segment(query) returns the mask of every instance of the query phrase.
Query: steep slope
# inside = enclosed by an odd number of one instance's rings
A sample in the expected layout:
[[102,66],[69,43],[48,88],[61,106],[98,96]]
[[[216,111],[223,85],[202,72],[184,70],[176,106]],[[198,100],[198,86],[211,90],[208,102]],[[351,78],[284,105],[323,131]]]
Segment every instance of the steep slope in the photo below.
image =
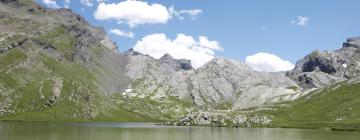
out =
[[304,88],[320,88],[325,86],[331,84],[342,81],[359,77],[360,67],[360,53],[359,46],[360,38],[349,38],[343,45],[343,47],[337,50],[333,51],[319,52],[321,51],[315,51],[310,54],[303,59],[297,62],[295,68],[286,74],[297,82]]
[[276,107],[276,111],[262,112],[272,117],[274,126],[289,127],[318,127],[349,128],[353,129],[359,127],[360,118],[360,111],[359,113],[360,105],[360,84],[357,82],[346,82],[334,87],[330,87],[305,96],[293,102],[283,103]]
[[[102,28],[92,27],[80,16],[67,9],[61,9],[55,10],[45,9],[39,6],[31,0],[2,0],[0,6],[0,51],[0,116],[4,116],[3,119],[28,120],[74,120],[110,118],[121,120],[136,119],[143,119],[109,101],[113,93],[120,93],[128,83],[129,79],[122,71],[124,63],[118,54],[116,45],[111,42]],[[117,115],[116,118],[111,114],[122,113],[124,115]]]
[[[285,76],[281,73],[264,73],[255,71],[243,63],[232,60],[228,60],[223,58],[216,58],[198,69],[183,69],[181,66],[183,60],[176,60],[167,55],[158,60],[131,50],[124,54],[128,59],[129,63],[126,67],[127,75],[134,81],[129,89],[132,92],[127,95],[139,98],[150,97],[151,99],[160,100],[172,98],[187,101],[191,101],[194,107],[204,110],[211,109],[227,109],[235,110],[250,107],[290,100],[303,93],[295,82]],[[167,61],[164,61],[166,56]]]
[[257,72],[253,70],[245,64],[237,61],[220,58],[215,58],[204,66],[198,69],[190,76],[191,86],[192,87],[190,91],[195,103],[200,106],[206,105],[207,106],[222,106],[226,108],[218,108],[221,109],[231,109],[233,110],[251,107],[285,100],[290,100],[292,95],[293,96],[300,93],[299,87],[291,80],[280,73],[273,73]]
[[[229,107],[212,109],[207,106],[198,112],[193,112],[179,120],[171,123],[177,125],[200,125],[223,126],[259,126],[282,127],[328,127],[330,126],[343,128],[348,127],[355,128],[360,121],[356,118],[360,115],[360,113],[352,108],[357,108],[358,102],[357,96],[359,85],[360,38],[349,38],[340,49],[333,51],[324,51],[326,52],[315,51],[297,62],[295,67],[292,71],[285,72],[286,77],[281,73],[265,73],[253,71],[245,65],[240,63],[224,59],[215,59],[203,67],[195,71],[194,75],[191,75],[191,83],[197,82],[194,87],[199,93],[191,92],[192,97],[194,98],[195,104],[216,106],[226,102]],[[225,111],[230,108],[232,111]]]

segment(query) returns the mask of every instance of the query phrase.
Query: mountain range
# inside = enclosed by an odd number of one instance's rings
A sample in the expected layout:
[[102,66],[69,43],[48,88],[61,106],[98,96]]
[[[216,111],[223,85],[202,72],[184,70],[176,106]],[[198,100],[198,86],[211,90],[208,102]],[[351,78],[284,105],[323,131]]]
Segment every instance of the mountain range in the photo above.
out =
[[281,72],[262,72],[256,71],[244,63],[239,61],[225,58],[215,58],[199,68],[193,69],[190,60],[180,59],[175,59],[170,55],[166,54],[158,60],[130,49],[122,53],[118,51],[118,47],[106,34],[104,28],[91,26],[84,18],[68,9],[48,9],[40,6],[31,0],[0,0],[0,119],[10,121],[147,121],[166,122],[170,125],[240,126],[295,127],[314,127],[331,126],[352,127],[359,123],[360,112],[356,111],[360,108],[359,84],[360,64],[360,38],[350,38],[345,41],[340,49],[333,51],[315,51],[298,61],[293,70]]

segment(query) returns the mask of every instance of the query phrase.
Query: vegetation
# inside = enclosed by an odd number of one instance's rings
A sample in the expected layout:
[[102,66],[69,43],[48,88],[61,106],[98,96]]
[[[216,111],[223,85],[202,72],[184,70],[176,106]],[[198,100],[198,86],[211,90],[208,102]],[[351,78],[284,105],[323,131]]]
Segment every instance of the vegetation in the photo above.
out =
[[266,111],[261,113],[273,116],[273,121],[274,127],[306,127],[313,128],[320,127],[343,128],[358,128],[360,125],[360,83],[354,84],[345,84],[345,83],[335,87],[327,88],[320,92],[315,92],[292,102],[283,103],[279,104],[275,107],[276,111]]

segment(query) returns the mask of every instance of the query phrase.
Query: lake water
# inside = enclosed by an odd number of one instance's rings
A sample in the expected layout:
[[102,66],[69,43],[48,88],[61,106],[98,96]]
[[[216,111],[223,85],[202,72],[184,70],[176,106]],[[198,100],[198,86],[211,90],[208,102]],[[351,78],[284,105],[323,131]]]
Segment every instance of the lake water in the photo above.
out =
[[162,126],[158,126],[151,123],[56,123],[34,122],[0,122],[0,140],[360,140],[360,132],[338,132],[321,130],[303,129],[262,128],[222,128],[200,127],[182,127]]

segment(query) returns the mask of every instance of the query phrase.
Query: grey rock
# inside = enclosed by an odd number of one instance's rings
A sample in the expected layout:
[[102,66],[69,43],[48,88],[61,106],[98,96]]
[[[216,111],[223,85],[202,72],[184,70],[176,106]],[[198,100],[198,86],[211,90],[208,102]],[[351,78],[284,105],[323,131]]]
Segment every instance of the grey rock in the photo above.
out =
[[229,108],[234,110],[235,109],[245,108],[254,106],[263,105],[261,104],[276,102],[276,98],[279,98],[284,95],[293,94],[298,92],[287,88],[289,87],[299,87],[293,81],[282,74],[261,72],[256,72],[245,64],[237,61],[220,58],[216,58],[195,71],[190,79],[192,88],[191,93],[195,103],[199,106],[204,106],[206,105],[214,107],[225,104],[230,104]]
[[343,47],[351,47],[360,48],[360,37],[354,37],[352,38],[348,38],[346,43],[345,41],[343,44]]
[[191,61],[190,60],[182,59],[174,59],[171,55],[167,54],[166,54],[159,59],[161,64],[165,64],[171,67],[171,68],[176,70],[177,71],[182,70],[180,69],[185,70],[189,70],[193,69],[191,65]]
[[193,112],[187,115],[182,117],[179,121],[171,122],[167,123],[171,125],[186,126],[191,126],[195,125],[202,126],[223,126],[242,127],[263,126],[267,126],[271,125],[272,121],[269,116],[264,116],[254,115],[256,116],[248,115],[233,115],[229,114],[229,112],[220,111],[216,111],[206,112],[201,111],[199,112]]
[[359,47],[357,45],[359,42],[359,38],[350,38],[344,43],[343,47],[337,50],[333,51],[324,51],[326,52],[315,51],[310,54],[297,62],[295,68],[287,73],[287,76],[294,80],[302,87],[307,89],[312,88],[320,88],[329,85],[337,83],[341,81],[347,80],[358,77],[360,73],[360,65],[359,61],[360,53]]

